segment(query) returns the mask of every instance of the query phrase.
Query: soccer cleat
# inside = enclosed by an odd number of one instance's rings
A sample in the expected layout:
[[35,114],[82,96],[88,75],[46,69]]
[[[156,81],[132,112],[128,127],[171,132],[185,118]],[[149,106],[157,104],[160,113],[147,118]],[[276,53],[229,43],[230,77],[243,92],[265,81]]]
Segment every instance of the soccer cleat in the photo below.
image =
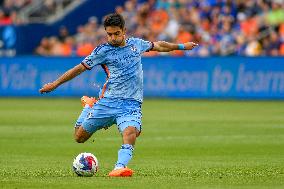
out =
[[122,168],[111,171],[109,174],[110,177],[131,177],[133,173],[134,172],[130,169],[126,167],[127,168]]
[[81,99],[82,106],[83,106],[84,108],[87,103],[92,109],[93,105],[97,102],[97,99],[93,97],[83,96]]

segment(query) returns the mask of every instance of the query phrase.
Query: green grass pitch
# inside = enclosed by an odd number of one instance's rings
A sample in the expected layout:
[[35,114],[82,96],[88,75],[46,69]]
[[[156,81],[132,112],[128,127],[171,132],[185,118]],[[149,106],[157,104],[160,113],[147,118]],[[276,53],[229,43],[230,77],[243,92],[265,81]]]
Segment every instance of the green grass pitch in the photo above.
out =
[[[164,188],[284,188],[284,101],[226,101],[186,100],[145,100],[143,107],[143,132],[137,141],[133,158],[129,166],[136,172],[132,178],[110,178],[106,176],[112,168],[117,158],[117,151],[121,144],[121,138],[115,125],[107,130],[98,131],[90,140],[83,144],[77,144],[73,138],[73,124],[81,111],[80,98],[62,99],[32,99],[0,98],[0,188],[110,188],[145,188],[149,189]],[[84,151],[93,153],[97,156],[100,166],[99,172],[94,177],[88,178],[77,177],[73,173],[71,167],[73,159],[76,155]]]

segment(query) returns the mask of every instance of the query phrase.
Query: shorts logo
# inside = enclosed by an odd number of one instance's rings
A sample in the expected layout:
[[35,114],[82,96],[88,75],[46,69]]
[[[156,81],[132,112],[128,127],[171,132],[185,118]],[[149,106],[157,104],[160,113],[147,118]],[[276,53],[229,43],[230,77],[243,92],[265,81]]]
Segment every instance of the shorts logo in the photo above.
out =
[[89,112],[87,116],[87,119],[89,119],[93,117],[93,116],[92,112]]

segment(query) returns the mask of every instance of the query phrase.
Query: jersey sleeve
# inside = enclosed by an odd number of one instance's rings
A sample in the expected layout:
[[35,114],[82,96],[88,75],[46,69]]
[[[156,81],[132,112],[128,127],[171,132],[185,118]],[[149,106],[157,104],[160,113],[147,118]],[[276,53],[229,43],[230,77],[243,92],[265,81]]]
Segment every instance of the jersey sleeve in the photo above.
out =
[[142,53],[150,51],[153,47],[154,46],[153,42],[147,41],[142,39],[138,39],[137,37],[137,41],[140,48],[140,52]]
[[91,70],[94,66],[103,64],[105,61],[105,56],[102,47],[99,46],[95,48],[92,53],[85,58],[82,62],[81,64],[88,69]]

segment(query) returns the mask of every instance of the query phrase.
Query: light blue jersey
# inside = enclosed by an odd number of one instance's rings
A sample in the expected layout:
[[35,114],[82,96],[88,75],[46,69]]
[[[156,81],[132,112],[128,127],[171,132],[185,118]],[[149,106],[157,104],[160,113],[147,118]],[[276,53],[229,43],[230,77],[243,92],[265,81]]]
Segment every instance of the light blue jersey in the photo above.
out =
[[91,54],[84,59],[82,63],[87,69],[91,69],[97,65],[101,65],[105,71],[107,75],[107,80],[101,91],[100,97],[114,98],[134,100],[141,102],[143,101],[143,74],[141,61],[141,57],[143,53],[153,48],[153,43],[148,41],[143,40],[138,38],[130,38],[126,40],[126,45],[122,47],[115,47],[108,43],[103,44],[95,48]]

